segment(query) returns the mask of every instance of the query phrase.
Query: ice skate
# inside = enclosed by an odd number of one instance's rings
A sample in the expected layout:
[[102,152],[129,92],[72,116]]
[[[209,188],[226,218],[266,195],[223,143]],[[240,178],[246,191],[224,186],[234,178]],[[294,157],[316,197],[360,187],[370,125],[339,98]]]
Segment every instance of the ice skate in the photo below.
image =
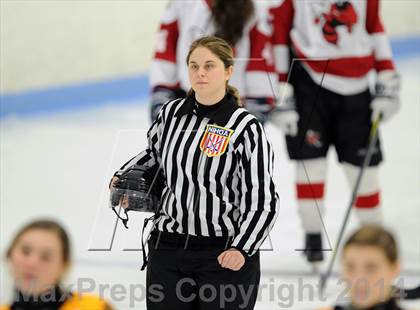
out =
[[311,234],[307,233],[305,236],[305,249],[304,254],[307,260],[311,265],[313,269],[313,272],[318,274],[320,271],[320,264],[322,263],[324,256],[323,258],[322,243],[322,237],[320,233]]

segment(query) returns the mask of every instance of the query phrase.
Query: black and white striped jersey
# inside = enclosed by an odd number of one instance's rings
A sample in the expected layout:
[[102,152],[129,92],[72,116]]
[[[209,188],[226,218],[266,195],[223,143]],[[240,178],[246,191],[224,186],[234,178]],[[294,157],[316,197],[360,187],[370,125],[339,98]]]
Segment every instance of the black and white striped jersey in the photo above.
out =
[[199,117],[196,112],[194,96],[168,102],[164,105],[148,132],[148,148],[126,163],[116,174],[117,176],[133,164],[151,166],[158,164],[162,167],[166,181],[166,185],[161,198],[161,210],[156,222],[156,228],[160,231],[209,237],[229,236],[233,238],[232,246],[242,250],[251,256],[259,248],[273,226],[277,216],[279,199],[273,179],[274,161],[273,150],[261,124],[245,109],[238,107],[231,95],[227,94],[217,110],[211,112],[205,117]]

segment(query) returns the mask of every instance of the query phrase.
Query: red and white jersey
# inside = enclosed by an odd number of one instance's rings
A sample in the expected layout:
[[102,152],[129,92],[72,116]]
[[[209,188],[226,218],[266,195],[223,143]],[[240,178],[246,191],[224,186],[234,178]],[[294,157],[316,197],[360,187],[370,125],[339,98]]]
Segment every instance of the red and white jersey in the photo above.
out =
[[[212,0],[179,1],[171,0],[168,5],[162,18],[153,60],[150,69],[150,80],[152,88],[158,86],[173,88],[180,87],[186,91],[190,89],[186,59],[191,43],[200,37],[214,34],[215,30],[210,7]],[[271,85],[277,80],[275,76],[274,63],[272,57],[272,48],[270,44],[270,27],[266,21],[268,6],[259,4],[255,0],[254,5],[255,15],[246,23],[243,35],[234,48],[235,57],[234,72],[229,84],[237,87],[242,97],[266,97],[270,98],[274,96]]]
[[288,45],[292,47],[296,57],[303,60],[303,65],[315,82],[330,90],[340,94],[347,95],[363,92],[369,85],[368,73],[372,70],[380,71],[394,69],[391,48],[379,16],[379,0],[351,0],[345,1],[323,0],[283,0],[271,5],[269,18],[273,28],[273,35],[272,39],[276,69],[281,81],[286,81],[290,66]]

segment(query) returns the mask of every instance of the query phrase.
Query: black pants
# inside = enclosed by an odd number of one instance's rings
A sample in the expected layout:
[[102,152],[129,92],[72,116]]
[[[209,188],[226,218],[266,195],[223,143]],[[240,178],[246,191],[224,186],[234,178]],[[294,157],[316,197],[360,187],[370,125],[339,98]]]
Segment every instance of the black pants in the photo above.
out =
[[[163,233],[158,243],[156,236],[152,235],[149,241],[149,262],[147,268],[147,309],[151,310],[166,309],[186,310],[247,309],[254,309],[257,297],[260,275],[259,252],[251,257],[247,257],[244,266],[238,271],[222,268],[219,264],[217,258],[224,250],[226,242],[211,242],[207,244],[201,242],[203,236],[197,243],[197,238],[190,236],[187,248],[184,250],[185,236],[175,234]],[[177,235],[177,242],[168,241],[165,237]]]
[[[312,79],[300,63],[296,62],[290,75],[290,81],[294,87],[297,111],[299,116],[297,137],[285,136],[290,159],[302,160],[326,157],[329,148],[332,144],[335,148],[340,162],[346,162],[356,166],[362,165],[368,143],[371,126],[371,112],[370,103],[372,98],[368,89],[358,94],[350,95],[340,95],[318,85]],[[379,139],[378,138],[369,166],[377,166],[382,160],[382,153]]]

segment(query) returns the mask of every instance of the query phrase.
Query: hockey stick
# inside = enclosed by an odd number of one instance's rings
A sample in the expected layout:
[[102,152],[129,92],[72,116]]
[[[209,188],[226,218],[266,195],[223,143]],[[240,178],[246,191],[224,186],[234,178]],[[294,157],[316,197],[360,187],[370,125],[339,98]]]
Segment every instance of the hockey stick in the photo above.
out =
[[332,256],[331,258],[326,272],[320,276],[320,283],[319,285],[320,293],[323,294],[329,277],[330,277],[338,251],[341,242],[343,237],[346,226],[347,226],[350,213],[355,201],[364,171],[370,162],[375,146],[378,139],[378,128],[381,117],[379,114],[372,124],[369,135],[369,141],[365,156],[363,160],[362,166],[360,168],[352,194],[351,200],[347,208],[345,215],[339,234],[338,238],[336,242],[335,247],[332,252]]

